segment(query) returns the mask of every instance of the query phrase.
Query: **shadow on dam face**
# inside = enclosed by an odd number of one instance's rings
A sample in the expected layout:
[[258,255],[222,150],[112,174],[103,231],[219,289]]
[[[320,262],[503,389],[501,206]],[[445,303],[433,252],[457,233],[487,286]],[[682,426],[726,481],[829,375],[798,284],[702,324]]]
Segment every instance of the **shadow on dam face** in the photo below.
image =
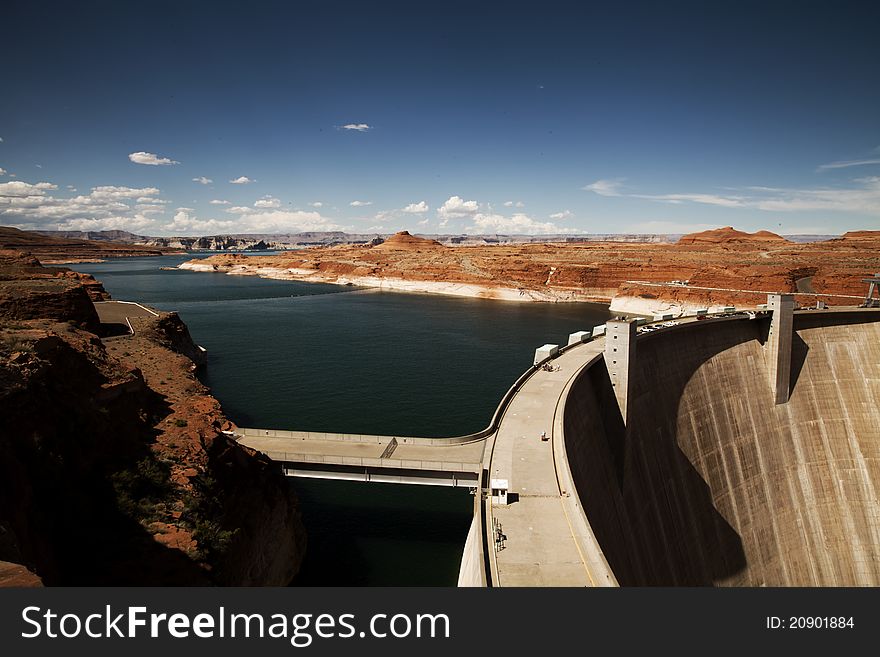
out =
[[631,381],[630,426],[625,428],[603,361],[598,361],[575,380],[565,405],[564,426],[566,453],[584,511],[611,568],[621,585],[730,585],[739,586],[880,585],[880,411],[880,313],[796,314],[791,373],[792,393],[788,404],[775,405],[764,350],[768,329],[768,320],[727,321],[708,326],[696,323],[640,338]]

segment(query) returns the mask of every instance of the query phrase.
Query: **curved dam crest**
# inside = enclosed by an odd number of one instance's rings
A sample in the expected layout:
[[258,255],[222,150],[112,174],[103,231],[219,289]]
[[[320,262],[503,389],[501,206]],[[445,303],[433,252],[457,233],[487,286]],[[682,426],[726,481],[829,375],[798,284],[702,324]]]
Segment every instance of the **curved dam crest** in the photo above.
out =
[[621,585],[872,586],[880,584],[880,507],[877,496],[880,472],[880,311],[795,312],[790,374],[791,392],[789,402],[775,405],[767,349],[769,319],[689,324],[639,337],[631,376],[629,424],[625,426],[602,359],[578,375],[565,402],[564,448],[584,512],[609,565]]

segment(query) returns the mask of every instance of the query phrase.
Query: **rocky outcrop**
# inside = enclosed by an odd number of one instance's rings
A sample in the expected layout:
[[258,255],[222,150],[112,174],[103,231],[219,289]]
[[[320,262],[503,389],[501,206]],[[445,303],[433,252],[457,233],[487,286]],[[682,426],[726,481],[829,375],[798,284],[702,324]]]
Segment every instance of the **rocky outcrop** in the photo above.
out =
[[206,351],[194,342],[186,325],[175,312],[165,312],[156,317],[149,317],[129,318],[136,333],[143,335],[148,339],[186,357],[197,366],[204,366],[207,362],[207,356]]
[[262,239],[256,238],[238,237],[218,235],[206,237],[158,237],[142,238],[141,244],[166,248],[179,249],[190,251],[233,251],[266,250],[276,248],[275,242],[267,242]]
[[76,323],[86,329],[96,331],[98,326],[98,319],[88,294],[83,286],[74,281],[54,279],[24,281],[13,286],[6,282],[0,283],[0,316],[10,320],[22,320],[43,318],[48,319],[59,318]]
[[703,244],[749,243],[760,242],[788,242],[784,238],[777,234],[764,230],[751,233],[739,231],[730,226],[722,228],[684,235],[679,239],[678,244],[683,245],[704,243]]
[[865,231],[849,231],[842,235],[840,239],[845,240],[869,240],[876,241],[880,240],[880,231],[863,230]]
[[35,574],[20,564],[3,561],[0,561],[0,587],[30,588],[41,587],[42,583],[41,579]]
[[417,251],[421,249],[429,249],[444,248],[441,244],[435,240],[413,236],[407,231],[400,231],[387,239],[375,245],[371,245],[378,249],[385,250],[392,250]]
[[[171,312],[141,322],[135,335],[102,341],[82,322],[71,321],[67,306],[57,305],[58,317],[0,315],[0,489],[0,560],[23,565],[49,585],[211,585],[285,585],[293,578],[304,554],[305,538],[296,497],[276,463],[237,443],[228,431],[233,428],[217,402],[193,375],[195,347],[184,324]],[[7,291],[20,284],[28,290],[33,279],[16,280],[0,259]],[[20,293],[21,307],[44,300]]]
[[90,276],[80,274],[61,268],[43,268],[38,261],[29,254],[8,250],[0,250],[0,318],[9,320],[48,319],[73,323],[87,330],[96,331],[99,323],[92,301],[107,297],[101,285]]

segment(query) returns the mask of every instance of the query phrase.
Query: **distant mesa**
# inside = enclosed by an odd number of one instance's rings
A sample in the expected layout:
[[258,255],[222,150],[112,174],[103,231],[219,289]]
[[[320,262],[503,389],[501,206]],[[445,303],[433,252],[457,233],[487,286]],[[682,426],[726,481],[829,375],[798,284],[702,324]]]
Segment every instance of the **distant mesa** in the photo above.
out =
[[396,233],[374,248],[393,250],[415,250],[427,248],[431,249],[436,248],[443,248],[442,244],[435,240],[413,236],[407,231],[401,231]]
[[763,230],[753,233],[749,233],[737,230],[730,226],[688,234],[680,238],[678,244],[698,244],[702,243],[711,244],[716,244],[736,242],[753,242],[760,241],[785,242],[789,241],[777,234],[769,231]]
[[851,231],[847,232],[841,236],[841,239],[846,240],[880,240],[880,231],[864,230],[860,231]]

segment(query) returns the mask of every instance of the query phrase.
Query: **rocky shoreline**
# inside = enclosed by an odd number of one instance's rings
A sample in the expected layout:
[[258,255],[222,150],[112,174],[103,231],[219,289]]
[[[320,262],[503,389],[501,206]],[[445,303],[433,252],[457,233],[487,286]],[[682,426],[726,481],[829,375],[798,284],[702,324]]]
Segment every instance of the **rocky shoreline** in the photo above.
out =
[[[61,268],[43,268],[36,259],[18,252],[0,251],[0,412],[5,420],[0,442],[0,561],[23,567],[49,585],[286,585],[296,574],[306,546],[297,498],[277,465],[263,455],[241,445],[225,432],[233,427],[217,401],[195,376],[199,351],[177,314],[160,312],[156,317],[131,319],[135,335],[101,339],[102,328],[91,302],[108,296],[94,279]],[[21,568],[5,567],[18,574],[8,581],[22,581]]]
[[186,262],[178,267],[185,270],[369,287],[378,289],[525,302],[589,302],[610,304],[612,311],[649,315],[660,312],[682,313],[713,306],[753,307],[765,301],[767,292],[801,292],[799,281],[808,281],[812,294],[800,294],[797,299],[806,306],[821,300],[829,305],[854,305],[865,292],[860,278],[880,268],[880,232],[865,231],[822,242],[794,243],[766,231],[750,234],[727,228],[685,236],[676,244],[619,242],[568,244],[532,244],[481,246],[448,246],[403,232],[372,244],[308,249],[254,257],[228,253]]

